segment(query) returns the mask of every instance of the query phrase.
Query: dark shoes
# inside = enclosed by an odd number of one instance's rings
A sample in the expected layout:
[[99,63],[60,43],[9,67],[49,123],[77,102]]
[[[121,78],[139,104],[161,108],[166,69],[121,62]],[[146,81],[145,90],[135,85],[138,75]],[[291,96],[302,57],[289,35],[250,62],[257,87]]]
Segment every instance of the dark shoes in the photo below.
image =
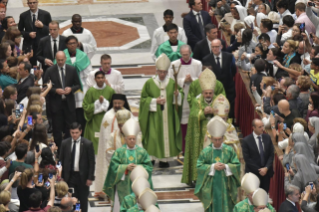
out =
[[169,163],[167,162],[161,162],[160,160],[159,165],[159,167],[162,168],[168,168],[169,167]]

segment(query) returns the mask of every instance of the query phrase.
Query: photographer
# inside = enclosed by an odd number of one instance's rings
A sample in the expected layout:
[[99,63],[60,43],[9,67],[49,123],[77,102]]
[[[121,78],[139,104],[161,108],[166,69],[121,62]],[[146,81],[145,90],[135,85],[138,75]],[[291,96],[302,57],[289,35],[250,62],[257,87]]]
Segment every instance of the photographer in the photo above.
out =
[[281,19],[283,23],[283,24],[279,26],[278,31],[277,37],[276,39],[276,43],[280,46],[282,46],[286,40],[287,40],[292,37],[292,29],[294,24],[294,20],[292,16],[290,15],[286,15]]
[[[319,195],[316,194],[316,191],[315,186],[312,190],[311,187],[311,185],[309,185],[305,187],[305,192],[304,196],[302,200],[301,207],[302,211],[307,212],[319,212],[319,203],[318,205],[319,199]],[[308,202],[312,193],[313,196],[316,196],[316,204],[311,207],[309,206]]]

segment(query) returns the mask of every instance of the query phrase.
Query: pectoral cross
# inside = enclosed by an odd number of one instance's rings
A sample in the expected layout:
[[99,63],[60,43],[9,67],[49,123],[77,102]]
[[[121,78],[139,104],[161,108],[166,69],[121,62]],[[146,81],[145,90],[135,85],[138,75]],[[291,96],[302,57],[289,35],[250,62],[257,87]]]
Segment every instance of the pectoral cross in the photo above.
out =
[[130,160],[128,161],[133,161],[134,159],[133,155],[132,157],[131,155],[128,159]]
[[219,162],[221,160],[218,156],[217,158],[216,156],[215,161]]
[[109,125],[107,121],[106,120],[103,124],[104,128],[107,128]]

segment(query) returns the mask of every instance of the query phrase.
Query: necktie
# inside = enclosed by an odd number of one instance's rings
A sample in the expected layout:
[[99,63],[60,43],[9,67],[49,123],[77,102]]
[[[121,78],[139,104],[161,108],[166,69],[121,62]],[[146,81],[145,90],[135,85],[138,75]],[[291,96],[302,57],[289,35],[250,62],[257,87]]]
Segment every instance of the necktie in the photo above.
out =
[[35,23],[36,19],[36,15],[34,13],[33,15],[32,25],[34,32],[36,30]]
[[217,62],[217,66],[220,68],[221,68],[220,63],[220,58],[218,57],[216,57]]
[[62,86],[64,90],[65,87],[65,76],[63,71],[63,67],[60,68],[61,70]]
[[259,141],[259,151],[261,159],[261,165],[264,166],[265,164],[264,153],[264,149],[262,144],[261,137],[259,136],[257,137]]
[[200,31],[203,39],[204,37],[205,39],[204,28],[201,18],[200,13],[197,13],[199,26],[200,26]]
[[57,46],[55,38],[53,41],[54,41],[54,53],[53,58],[55,58],[57,51]]
[[76,142],[78,141],[74,140],[73,142],[73,146],[71,154],[72,159],[71,157],[71,170],[74,171],[75,158],[76,146]]

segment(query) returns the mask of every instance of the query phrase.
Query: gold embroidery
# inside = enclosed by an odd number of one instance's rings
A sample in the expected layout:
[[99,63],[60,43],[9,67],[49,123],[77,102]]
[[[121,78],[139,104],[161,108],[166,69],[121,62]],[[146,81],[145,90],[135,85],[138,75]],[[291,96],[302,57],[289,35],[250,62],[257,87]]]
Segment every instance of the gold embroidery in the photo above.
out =
[[131,161],[135,160],[134,159],[133,155],[132,157],[131,155],[128,159]]
[[221,160],[218,156],[217,158],[216,156],[215,161],[219,162]]
[[104,128],[107,128],[109,125],[107,121],[106,120],[103,124]]

